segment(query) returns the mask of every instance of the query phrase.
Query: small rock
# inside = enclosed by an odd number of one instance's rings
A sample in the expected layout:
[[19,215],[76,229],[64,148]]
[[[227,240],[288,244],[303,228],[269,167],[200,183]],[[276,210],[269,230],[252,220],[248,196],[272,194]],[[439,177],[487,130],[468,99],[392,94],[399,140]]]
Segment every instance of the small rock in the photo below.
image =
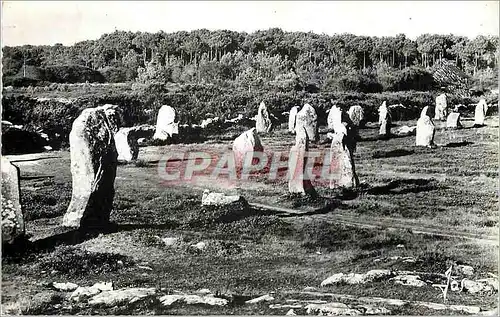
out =
[[474,268],[472,266],[466,265],[458,265],[457,268],[458,272],[464,275],[469,276],[473,275],[474,273]]
[[359,310],[351,309],[345,304],[341,303],[331,302],[333,303],[321,304],[310,304],[305,307],[308,315],[314,314],[331,316],[332,315],[349,315],[353,316],[363,314]]
[[416,261],[416,259],[412,257],[405,257],[404,259],[403,257],[403,262],[406,263],[415,263]]
[[253,304],[265,301],[273,301],[274,299],[275,298],[271,296],[267,294],[247,301],[244,303],[249,304]]
[[480,292],[484,290],[484,284],[482,283],[467,279],[463,279],[461,282],[461,290],[472,294]]
[[96,305],[113,306],[124,303],[133,303],[139,300],[148,296],[154,295],[156,292],[154,288],[132,288],[128,289],[112,290],[95,295],[89,302],[90,305]]
[[399,244],[395,247],[400,248],[405,248],[405,245],[401,244]]
[[498,280],[494,278],[488,278],[475,281],[470,280],[465,278],[466,279],[463,279],[461,283],[461,287],[462,291],[465,291],[472,294],[482,292],[487,292],[498,291]]
[[138,265],[137,267],[141,269],[143,269],[151,271],[153,270],[151,267]]
[[308,292],[312,291],[316,291],[317,289],[314,287],[306,287],[302,290]]
[[338,273],[328,277],[328,278],[321,282],[321,287],[326,286],[336,284],[342,281],[343,281],[344,275],[343,273]]
[[180,238],[172,237],[168,237],[164,238],[161,238],[162,242],[166,245],[164,246],[172,246],[178,243],[179,239]]
[[298,304],[270,304],[269,307],[271,309],[284,309],[288,308],[293,309],[301,309],[302,307],[302,305]]
[[206,248],[206,243],[204,242],[199,242],[196,244],[190,246],[199,249],[197,250],[202,250]]
[[51,284],[53,285],[52,286],[58,290],[63,291],[73,291],[77,289],[78,287],[78,285],[73,283],[67,282],[69,283],[61,283],[55,282]]
[[390,271],[392,270],[382,269],[373,269],[375,270],[371,270],[364,274],[364,278],[365,282],[371,282],[375,280],[378,280],[394,276],[394,272]]
[[229,302],[225,299],[219,298],[212,296],[187,295],[165,295],[159,298],[160,302],[165,306],[169,306],[177,302],[184,302],[187,304],[203,304],[213,306],[225,306]]
[[351,274],[347,274],[344,278],[344,281],[348,284],[354,285],[355,284],[362,284],[366,283],[365,275],[364,274],[350,273]]
[[377,307],[370,305],[365,305],[361,307],[365,309],[364,315],[387,315],[391,313],[391,311],[383,307]]
[[397,284],[408,286],[422,287],[427,285],[428,284],[423,281],[419,279],[421,278],[417,275],[399,275],[391,279],[392,280]]
[[216,205],[214,206],[229,205],[244,200],[243,196],[237,195],[226,195],[223,193],[210,192],[209,190],[205,190],[202,197],[202,205],[206,206],[207,205]]
[[201,295],[207,295],[213,293],[208,289],[200,289],[195,292]]
[[488,286],[489,286],[496,291],[498,291],[499,286],[499,282],[497,278],[484,278],[486,279],[477,280],[477,281],[487,285]]
[[296,314],[294,311],[294,309],[290,309],[286,314],[286,316],[295,316]]
[[119,260],[117,262],[118,265],[123,266],[124,265],[123,261]]
[[401,136],[406,135],[411,135],[415,134],[416,128],[416,126],[408,127],[410,126],[402,126],[402,127],[396,130],[395,133],[396,134]]
[[102,283],[96,283],[92,286],[90,287],[79,287],[70,295],[70,299],[75,300],[73,301],[78,301],[83,297],[90,297],[96,295],[101,292],[105,291],[109,291],[113,290],[112,284],[111,282],[107,283],[106,282]]

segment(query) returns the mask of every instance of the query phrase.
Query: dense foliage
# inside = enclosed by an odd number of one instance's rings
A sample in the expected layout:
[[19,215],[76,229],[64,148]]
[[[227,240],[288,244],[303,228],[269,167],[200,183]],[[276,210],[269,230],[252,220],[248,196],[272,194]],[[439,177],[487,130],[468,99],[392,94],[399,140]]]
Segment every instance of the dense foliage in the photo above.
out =
[[[432,92],[421,92],[417,91],[370,93],[325,91],[319,92],[295,91],[296,90],[282,91],[277,88],[262,87],[258,89],[249,90],[236,84],[224,86],[211,84],[155,85],[134,83],[132,89],[121,84],[101,87],[86,88],[85,84],[81,85],[54,84],[49,87],[22,88],[20,91],[6,92],[3,97],[3,120],[24,125],[30,130],[41,130],[48,134],[51,140],[58,140],[56,146],[67,144],[72,123],[84,108],[109,103],[119,105],[124,111],[124,126],[132,126],[145,123],[155,124],[158,111],[161,105],[167,104],[175,107],[181,124],[199,124],[208,117],[219,117],[224,120],[234,118],[241,114],[245,118],[251,118],[256,114],[259,103],[263,101],[269,106],[269,110],[281,123],[287,121],[286,112],[293,106],[301,106],[307,101],[317,109],[320,124],[326,124],[327,111],[334,103],[346,110],[353,105],[362,105],[369,121],[378,121],[378,108],[385,100],[389,105],[400,104],[404,106],[393,109],[393,115],[396,120],[416,119],[424,106],[433,104],[436,94]],[[477,100],[460,98],[449,94],[449,103],[452,105],[460,103],[468,104]],[[44,88],[52,88],[55,90],[46,92]],[[70,98],[63,98],[59,96],[73,96]],[[92,89],[92,93],[88,93],[86,89]],[[41,99],[40,95],[49,96]],[[66,87],[61,92],[60,87]]]
[[[348,34],[329,35],[299,32],[285,32],[277,27],[248,34],[226,30],[210,31],[203,29],[190,32],[156,33],[115,31],[96,40],[88,40],[71,45],[3,47],[4,85],[25,86],[50,82],[122,82],[134,80],[141,82],[212,83],[235,82],[248,89],[268,84],[278,88],[301,87],[309,91],[328,90],[374,92],[404,90],[426,90],[434,84],[430,75],[431,67],[444,59],[453,61],[461,70],[470,75],[486,70],[496,69],[499,55],[498,37],[477,36],[473,39],[451,35],[423,34],[413,41],[402,34],[391,37],[371,37]],[[35,68],[39,71],[26,71],[27,67]]]
[[[249,34],[223,30],[216,31],[198,30],[190,32],[154,33],[115,31],[96,40],[84,41],[71,45],[3,47],[3,80],[4,90],[2,119],[36,130],[42,129],[52,139],[67,144],[72,122],[84,108],[106,103],[117,104],[124,109],[126,126],[155,122],[157,111],[164,104],[172,105],[178,113],[179,119],[183,124],[199,124],[208,117],[231,119],[241,114],[247,119],[253,117],[260,102],[264,101],[280,122],[286,122],[285,112],[308,101],[317,109],[321,125],[326,122],[326,111],[334,103],[345,109],[353,105],[362,105],[370,121],[376,120],[378,107],[383,101],[404,106],[394,109],[396,119],[415,119],[423,107],[433,103],[438,90],[449,92],[450,104],[472,102],[468,93],[458,99],[455,91],[464,88],[459,85],[448,91],[445,86],[463,81],[478,88],[480,93],[497,85],[497,60],[499,56],[498,37],[479,36],[473,39],[450,35],[423,35],[412,41],[401,34],[394,37],[371,37],[342,34],[330,36],[299,32],[287,32],[274,28]],[[453,67],[443,68],[444,63]]]

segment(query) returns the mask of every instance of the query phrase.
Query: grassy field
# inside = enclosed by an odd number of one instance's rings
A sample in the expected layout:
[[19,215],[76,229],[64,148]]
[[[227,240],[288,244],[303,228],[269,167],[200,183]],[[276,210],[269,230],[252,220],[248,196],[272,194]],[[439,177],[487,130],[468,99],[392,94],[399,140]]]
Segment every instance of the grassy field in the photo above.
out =
[[[488,127],[473,128],[471,119],[464,120],[465,130],[445,131],[439,122],[435,140],[438,145],[436,149],[414,147],[415,136],[377,140],[377,128],[369,127],[362,130],[355,157],[356,167],[361,184],[358,194],[340,193],[315,184],[319,197],[313,200],[288,196],[286,180],[270,181],[261,174],[232,188],[201,175],[196,183],[165,186],[158,175],[157,166],[162,155],[176,151],[197,151],[222,152],[231,148],[232,134],[199,144],[182,144],[141,148],[137,164],[119,165],[115,185],[116,192],[111,220],[115,225],[109,232],[91,236],[63,234],[53,237],[71,198],[70,154],[66,151],[9,157],[21,170],[22,203],[28,220],[27,229],[36,248],[27,254],[2,257],[2,303],[22,303],[23,314],[284,314],[290,308],[270,308],[270,304],[302,303],[295,313],[305,315],[304,305],[324,299],[302,292],[306,290],[363,297],[367,296],[442,303],[441,290],[430,285],[419,287],[398,285],[386,279],[358,285],[340,284],[321,288],[320,283],[334,273],[364,273],[372,268],[420,272],[421,276],[444,273],[451,265],[470,265],[475,269],[471,279],[487,278],[489,273],[498,274],[498,244],[479,239],[469,239],[417,233],[421,227],[460,234],[480,234],[494,239],[498,237],[498,118],[488,118]],[[109,308],[68,301],[67,293],[52,290],[51,282],[71,282],[87,287],[101,281],[112,281],[114,289],[132,287],[153,287],[161,294],[192,293],[205,288],[230,301],[227,306],[183,305],[164,306],[155,298]],[[251,202],[292,209],[303,214],[285,215],[272,210],[258,210],[243,206],[217,208],[201,206],[201,194],[207,188],[228,193],[239,193]],[[449,292],[447,304],[474,305],[486,311],[497,307],[498,293],[479,293]],[[279,130],[261,139],[266,152],[287,151],[294,142],[291,136]],[[460,314],[450,310],[437,311],[412,305],[395,306],[385,305],[392,314]],[[270,293],[275,299],[271,302],[246,305],[243,301]],[[340,216],[366,223],[386,223],[369,227],[350,225],[338,221]],[[177,243],[167,246],[160,238],[178,238]],[[207,247],[201,250],[191,246],[203,241]],[[311,149],[328,149],[328,144],[316,144]],[[414,122],[395,122],[399,125],[416,125]],[[397,228],[396,224],[403,224],[411,229]]]

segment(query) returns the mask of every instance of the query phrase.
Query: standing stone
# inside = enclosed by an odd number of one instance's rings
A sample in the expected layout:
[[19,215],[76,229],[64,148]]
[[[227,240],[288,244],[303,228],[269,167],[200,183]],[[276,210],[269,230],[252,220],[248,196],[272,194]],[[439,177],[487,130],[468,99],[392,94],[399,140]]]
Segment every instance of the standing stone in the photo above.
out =
[[378,110],[379,112],[379,124],[380,126],[379,131],[379,135],[384,136],[388,136],[392,133],[390,132],[391,126],[391,117],[390,110],[387,106],[386,102],[385,100]]
[[243,133],[234,140],[233,145],[233,151],[235,162],[235,166],[237,170],[241,169],[243,165],[246,155],[252,155],[256,152],[263,152],[263,147],[260,139],[257,133],[255,128],[253,128]]
[[288,163],[288,175],[289,177],[288,186],[290,194],[297,194],[306,195],[304,194],[314,195],[315,191],[310,180],[310,176],[305,175],[307,163],[308,143],[307,131],[302,127],[300,130],[297,130],[295,145],[291,147]]
[[416,146],[425,146],[430,147],[434,145],[434,141],[435,128],[430,116],[429,116],[427,112],[421,112],[421,116],[417,122],[416,135]]
[[292,133],[296,132],[295,131],[296,122],[296,118],[298,111],[299,107],[298,106],[294,106],[290,111],[288,125],[288,131]]
[[121,128],[114,136],[115,143],[118,155],[118,161],[123,162],[130,162],[137,159],[139,150],[139,144],[138,140],[142,138],[151,138],[154,132],[155,128],[149,125],[140,125],[142,126]]
[[484,124],[485,117],[488,109],[488,106],[485,100],[486,99],[481,99],[475,108],[475,118],[474,125],[477,126],[483,126]]
[[460,121],[460,113],[456,112],[452,112],[447,116],[446,127],[449,129],[455,129],[462,128],[462,125]]
[[2,183],[1,193],[2,195],[1,199],[2,201],[2,244],[11,244],[18,238],[24,235],[25,229],[24,219],[20,202],[19,175],[20,174],[19,169],[6,158],[2,156],[1,161]]
[[296,121],[296,130],[304,128],[307,134],[308,140],[316,142],[318,138],[317,115],[315,110],[310,104],[305,104],[302,108],[297,114]]
[[114,196],[114,183],[117,165],[117,153],[113,137],[118,127],[116,120],[119,116],[118,108],[104,107],[97,107],[84,109],[79,117],[73,122],[72,129],[69,137],[70,145],[72,184],[72,198],[66,213],[63,218],[63,226],[67,227],[91,229],[100,228],[108,224]]
[[338,106],[334,105],[330,109],[327,120],[328,125],[328,129],[333,130],[335,130],[335,126],[341,124],[342,120],[342,111]]
[[443,121],[446,119],[447,113],[447,105],[446,94],[442,94],[438,96],[437,96],[435,100],[436,100],[435,114],[434,119],[437,120]]
[[178,122],[174,122],[176,118],[176,114],[175,110],[171,107],[167,105],[163,105],[160,109],[158,113],[157,121],[156,126],[156,130],[153,139],[166,140],[174,135],[178,135]]
[[351,120],[354,125],[358,127],[362,126],[362,125],[364,122],[364,112],[362,107],[358,105],[354,106],[351,106],[349,109],[348,113]]
[[258,113],[256,119],[256,131],[259,133],[267,133],[271,131],[272,126],[268,110],[264,102],[261,102],[258,109]]
[[424,106],[424,107],[421,112],[420,117],[425,116],[423,115],[427,115],[431,116],[428,114],[429,108],[428,106]]
[[359,183],[355,170],[354,159],[352,153],[347,145],[348,141],[346,138],[348,137],[346,128],[343,131],[339,130],[334,133],[333,132],[330,153],[330,165],[329,170],[330,184],[330,188],[333,189],[340,187],[350,188],[357,187]]
[[[329,130],[333,130],[334,133],[340,132],[346,134],[346,138],[347,146],[352,153],[354,153],[356,148],[356,143],[359,138],[359,131],[358,127],[352,121],[348,113],[345,111],[334,105],[329,111],[328,122],[328,126]],[[328,136],[333,136],[333,132],[326,135]]]

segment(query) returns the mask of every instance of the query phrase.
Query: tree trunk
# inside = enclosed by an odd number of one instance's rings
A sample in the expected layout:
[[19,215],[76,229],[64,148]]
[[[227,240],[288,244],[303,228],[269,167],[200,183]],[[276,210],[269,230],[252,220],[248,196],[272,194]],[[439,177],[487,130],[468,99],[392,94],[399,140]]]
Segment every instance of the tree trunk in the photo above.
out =
[[146,58],[147,52],[147,48],[145,47],[143,47],[143,58],[144,64],[145,66],[147,62]]
[[392,57],[392,65],[394,68],[395,62],[395,52],[393,49],[392,54],[393,52]]
[[118,51],[114,50],[114,60],[116,63],[117,59],[117,52]]
[[407,54],[405,54],[405,67],[407,67]]
[[367,52],[363,51],[363,69],[366,69],[366,53]]
[[475,53],[475,62],[474,71],[474,75],[476,74],[478,65],[478,53]]

